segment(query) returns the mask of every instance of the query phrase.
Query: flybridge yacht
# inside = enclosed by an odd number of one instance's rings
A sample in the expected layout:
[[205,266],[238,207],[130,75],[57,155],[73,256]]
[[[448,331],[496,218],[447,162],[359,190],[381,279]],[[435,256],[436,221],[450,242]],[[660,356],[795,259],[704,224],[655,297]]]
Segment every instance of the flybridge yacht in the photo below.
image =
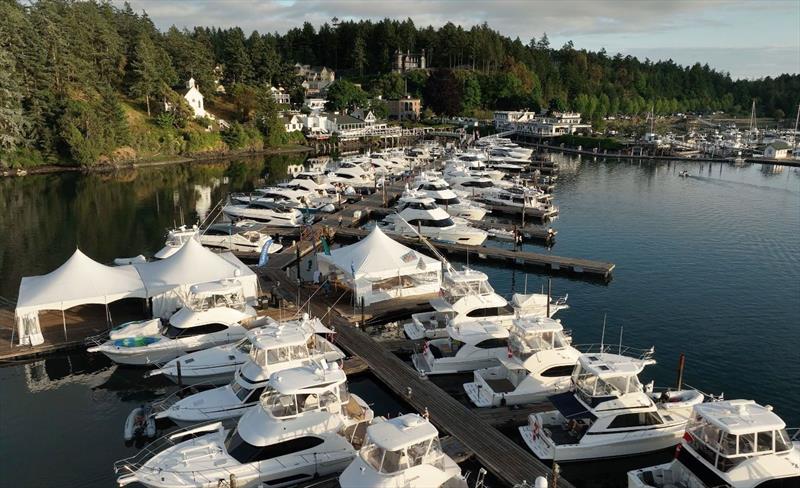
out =
[[731,400],[695,405],[693,414],[676,453],[676,459],[666,464],[628,472],[628,488],[714,488],[718,487],[737,488],[784,488],[800,486],[800,443],[796,428],[792,439],[782,419],[772,411],[771,406],[762,406],[751,400]]
[[477,176],[467,173],[449,173],[445,172],[444,178],[451,186],[455,191],[463,193],[472,197],[480,197],[485,193],[501,189],[506,189],[514,185],[510,182],[497,180],[483,176]]
[[473,371],[477,369],[491,367],[498,364],[499,359],[507,356],[509,332],[507,328],[488,320],[479,320],[447,327],[448,337],[426,341],[423,352],[412,354],[412,362],[415,368],[422,374],[428,375],[441,374],[450,374]]
[[321,189],[310,190],[298,185],[291,187],[284,185],[280,186],[257,189],[249,194],[231,194],[231,200],[240,204],[248,204],[255,201],[264,202],[270,202],[303,211],[315,213],[320,212],[331,212],[335,210],[334,204],[337,200],[328,194],[325,190]]
[[450,323],[454,325],[478,319],[490,320],[509,327],[515,317],[542,316],[553,315],[560,310],[568,308],[565,297],[552,300],[545,294],[515,294],[510,305],[505,298],[495,293],[486,274],[469,268],[458,271],[451,269],[444,274],[440,296],[430,301],[433,311],[413,314],[411,322],[404,324],[405,334],[413,340],[447,337],[447,327]]
[[306,314],[299,320],[292,320],[279,323],[268,317],[259,318],[254,324],[255,328],[251,329],[241,341],[186,354],[167,363],[160,368],[150,372],[149,376],[161,374],[175,382],[179,382],[178,366],[180,362],[180,382],[189,385],[224,385],[230,383],[237,369],[252,357],[255,344],[263,340],[262,336],[272,338],[285,330],[299,330],[304,336],[312,359],[316,360],[337,361],[343,357],[342,352],[321,336],[333,334],[333,331],[324,326],[317,318],[311,318]]
[[571,346],[571,339],[558,321],[543,317],[528,317],[514,320],[509,339],[509,357],[500,358],[500,366],[474,371],[474,382],[464,384],[464,388],[471,402],[478,407],[491,407],[531,403],[545,400],[548,396],[559,391],[569,389],[571,376],[581,352]]
[[375,183],[375,174],[370,160],[358,159],[352,160],[344,160],[339,162],[338,167],[328,176],[331,183],[340,183],[361,189],[374,187]]
[[163,259],[172,255],[180,249],[188,240],[193,238],[199,241],[203,246],[229,251],[259,253],[265,244],[269,243],[268,253],[272,254],[278,252],[282,249],[282,244],[274,243],[267,233],[262,232],[263,226],[252,221],[243,220],[235,223],[215,223],[203,230],[196,225],[191,227],[183,226],[173,229],[168,232],[165,246],[153,256],[158,259]]
[[273,226],[286,227],[298,227],[303,224],[303,216],[301,211],[296,208],[290,207],[276,202],[261,200],[255,200],[246,204],[239,204],[231,203],[222,208],[223,213],[233,220],[246,219],[254,220],[260,222]]
[[388,420],[376,419],[374,423],[367,428],[367,438],[364,445],[355,459],[339,477],[339,485],[344,488],[467,488],[467,484],[457,464],[443,452],[436,428],[426,419],[416,414],[407,414]]
[[326,355],[336,360],[343,358],[344,354],[330,342],[300,327],[278,327],[261,331],[252,337],[248,360],[238,367],[232,380],[228,385],[200,392],[181,398],[176,394],[154,405],[153,409],[156,413],[156,419],[167,418],[179,425],[189,425],[195,423],[223,420],[240,416],[249,408],[257,403],[273,373],[309,364],[315,361],[322,361]]
[[484,205],[461,198],[451,189],[447,182],[440,178],[429,178],[425,175],[421,175],[415,182],[412,188],[418,193],[428,197],[433,198],[436,204],[444,208],[446,212],[452,216],[470,220],[479,221],[485,217],[487,211]]
[[651,357],[652,349],[637,358],[603,352],[582,354],[570,378],[573,384],[572,390],[549,397],[558,410],[529,415],[529,425],[518,428],[525,442],[538,458],[557,462],[578,461],[634,455],[670,448],[678,443],[691,414],[692,407],[704,401],[704,396],[697,390],[665,391],[660,396],[644,389],[638,379],[638,374],[648,365],[656,363]]
[[348,392],[345,374],[334,363],[324,368],[312,365],[274,373],[258,405],[248,410],[239,420],[236,429],[231,429],[218,422],[174,433],[150,445],[136,456],[115,463],[118,485],[123,486],[137,482],[152,488],[176,488],[191,487],[218,488],[235,476],[238,486],[247,487],[269,486],[278,487],[290,486],[315,478],[341,473],[356,456],[356,448],[346,439],[353,438],[358,425],[372,421],[373,413],[362,399]]
[[443,171],[444,178],[454,186],[454,182],[450,179],[467,178],[485,178],[493,181],[500,185],[507,184],[502,181],[505,176],[504,172],[499,170],[486,168],[485,163],[477,162],[469,164],[459,161],[449,162],[445,167]]
[[224,280],[191,286],[190,295],[183,307],[170,317],[164,326],[159,319],[124,324],[112,330],[109,335],[109,340],[104,342],[96,341],[96,345],[87,349],[88,353],[101,352],[116,363],[131,365],[146,365],[163,363],[189,352],[238,341],[247,333],[241,322],[251,320],[256,316],[255,310],[246,303],[240,282],[233,280]]
[[479,201],[489,204],[521,208],[526,208],[547,210],[554,206],[548,201],[553,197],[538,190],[521,187],[511,187],[509,188],[494,188],[488,189],[482,192],[479,197]]
[[443,209],[437,206],[433,198],[424,196],[408,191],[403,195],[398,204],[398,213],[388,215],[384,220],[383,224],[392,232],[407,235],[417,236],[417,233],[434,240],[478,246],[484,243],[488,235],[485,231],[471,227],[463,220],[456,221]]

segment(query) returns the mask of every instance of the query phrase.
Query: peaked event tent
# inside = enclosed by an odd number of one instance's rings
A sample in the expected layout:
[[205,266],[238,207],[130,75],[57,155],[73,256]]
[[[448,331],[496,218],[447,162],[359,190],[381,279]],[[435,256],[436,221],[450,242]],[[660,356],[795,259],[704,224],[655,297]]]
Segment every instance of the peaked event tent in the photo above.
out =
[[147,295],[145,287],[136,269],[131,265],[114,267],[104,265],[95,261],[76,249],[72,256],[56,270],[44,275],[22,278],[15,313],[20,343],[34,345],[44,343],[38,319],[38,311],[43,310],[65,310],[74,306],[84,304],[106,304],[120,299],[132,297],[145,298]]
[[[355,292],[357,298],[364,296],[366,304],[395,297],[436,292],[441,286],[441,263],[436,259],[429,257],[393,240],[376,226],[371,233],[357,243],[332,250],[329,255],[321,253],[317,255],[319,270],[324,276],[334,271],[343,276],[344,280]],[[389,289],[375,290],[377,282],[397,278],[415,276],[421,280],[411,286],[398,286],[395,291]]]
[[166,317],[179,308],[192,285],[234,277],[241,282],[246,299],[253,300],[257,297],[257,275],[231,253],[217,254],[205,248],[192,238],[175,254],[164,260],[125,266],[107,266],[93,260],[78,250],[60,267],[48,274],[22,278],[15,313],[20,344],[38,345],[44,342],[37,314],[42,310],[64,310],[82,304],[106,304],[125,298],[152,298],[153,317]]

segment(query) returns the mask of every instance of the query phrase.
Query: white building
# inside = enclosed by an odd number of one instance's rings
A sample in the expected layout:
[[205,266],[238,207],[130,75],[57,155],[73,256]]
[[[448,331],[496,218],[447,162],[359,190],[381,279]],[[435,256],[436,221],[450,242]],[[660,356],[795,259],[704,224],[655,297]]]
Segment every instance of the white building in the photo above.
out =
[[533,120],[536,116],[536,112],[526,111],[494,111],[494,124],[497,129],[505,129],[510,128],[512,124]]
[[373,126],[378,120],[374,113],[370,110],[365,111],[365,110],[360,108],[356,108],[351,114],[352,116],[363,121],[367,127]]
[[785,159],[789,157],[790,149],[790,145],[783,141],[777,140],[779,141],[774,141],[767,146],[764,152],[764,157],[772,159]]
[[304,130],[304,123],[301,114],[291,113],[282,115],[282,121],[284,125],[285,129],[287,133]]
[[327,100],[323,98],[306,98],[304,101],[304,106],[308,107],[312,111],[320,111],[324,110]]
[[592,128],[590,124],[582,124],[580,113],[569,112],[565,113],[554,112],[549,116],[537,116],[534,112],[524,111],[496,111],[494,115],[494,125],[499,130],[507,130],[514,129],[519,132],[544,137],[554,137],[567,134],[573,134],[579,130]]
[[274,99],[277,104],[288,105],[291,103],[291,99],[289,93],[285,92],[282,87],[277,88],[273,87],[270,87],[270,90]]
[[315,112],[310,114],[302,114],[298,115],[304,128],[311,134],[328,133],[328,121],[327,114],[319,112]]
[[193,111],[196,118],[205,117],[208,115],[204,108],[204,97],[197,87],[194,79],[192,76],[187,83],[188,90],[184,96]]

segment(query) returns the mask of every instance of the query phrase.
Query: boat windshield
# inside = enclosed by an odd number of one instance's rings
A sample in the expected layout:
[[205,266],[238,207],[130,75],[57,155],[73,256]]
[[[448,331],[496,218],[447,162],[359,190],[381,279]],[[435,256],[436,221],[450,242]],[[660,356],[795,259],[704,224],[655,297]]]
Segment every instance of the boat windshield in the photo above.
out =
[[252,347],[252,343],[249,338],[244,338],[243,340],[239,342],[236,346],[236,350],[245,354],[250,354]]
[[302,344],[300,345],[295,345],[271,348],[272,349],[253,348],[250,352],[250,357],[253,362],[261,366],[274,365],[292,361],[309,359],[309,352],[306,345]]
[[378,472],[385,473],[394,473],[423,464],[431,464],[443,470],[443,452],[438,438],[433,438],[396,450],[387,450],[370,441],[361,453],[362,459]]
[[339,400],[333,391],[329,391],[319,394],[315,393],[301,394],[282,394],[272,389],[268,389],[261,398],[262,407],[277,418],[282,418],[294,416],[306,412],[323,410],[321,411],[339,412]]
[[230,384],[232,391],[240,401],[244,401],[250,394],[252,390],[243,386],[234,379]]
[[202,312],[217,307],[225,307],[234,309],[240,311],[245,311],[246,303],[241,288],[231,290],[219,293],[207,294],[192,294],[186,299],[185,304],[187,307],[196,312]]
[[442,287],[444,291],[444,296],[450,303],[454,303],[458,299],[470,295],[486,295],[495,292],[486,279],[464,280],[454,280],[446,276]]
[[734,468],[747,459],[756,456],[784,452],[792,449],[792,443],[785,429],[777,430],[767,430],[737,435],[724,431],[700,415],[695,414],[687,426],[687,441],[694,451],[722,472],[727,472]]
[[572,376],[572,380],[579,395],[585,400],[593,397],[620,396],[631,392],[642,391],[643,389],[641,384],[635,375],[625,375],[604,377],[600,377],[593,373],[583,370],[579,364]]
[[419,210],[432,210],[437,208],[437,205],[432,201],[410,201],[406,206],[407,208]]
[[518,357],[523,360],[540,351],[551,349],[560,349],[568,346],[569,344],[563,333],[556,331],[549,331],[547,332],[519,333],[512,333],[509,339],[509,344],[513,353]]

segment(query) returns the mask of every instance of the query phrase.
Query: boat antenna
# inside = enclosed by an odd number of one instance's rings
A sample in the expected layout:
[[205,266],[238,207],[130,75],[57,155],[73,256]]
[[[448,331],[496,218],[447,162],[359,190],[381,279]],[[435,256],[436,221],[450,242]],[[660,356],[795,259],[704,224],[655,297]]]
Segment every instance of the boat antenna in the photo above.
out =
[[527,295],[528,276],[528,275],[526,272],[525,276],[524,285],[524,294]]
[[622,339],[624,326],[621,326],[620,331],[619,345],[618,354],[620,355],[622,354],[621,350],[622,344]]
[[604,316],[602,330],[601,336],[600,353],[602,353],[604,348],[604,338],[606,325],[607,313],[604,313]]

